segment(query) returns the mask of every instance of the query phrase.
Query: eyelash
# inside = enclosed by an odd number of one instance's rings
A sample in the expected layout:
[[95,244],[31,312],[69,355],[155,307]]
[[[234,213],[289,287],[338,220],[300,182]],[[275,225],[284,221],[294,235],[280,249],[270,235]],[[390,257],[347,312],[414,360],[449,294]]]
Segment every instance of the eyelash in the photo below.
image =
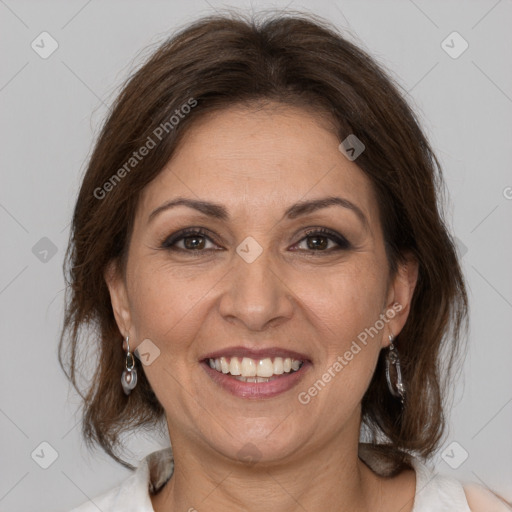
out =
[[[190,254],[195,253],[199,256],[203,253],[213,249],[200,249],[198,250],[179,248],[175,246],[176,243],[189,237],[196,236],[200,236],[205,238],[214,243],[212,239],[208,236],[208,232],[202,228],[189,228],[179,231],[166,238],[161,244],[162,249],[185,252]],[[336,243],[339,247],[322,250],[306,249],[297,249],[302,252],[306,252],[315,255],[319,253],[330,253],[334,251],[351,249],[351,245],[346,238],[326,228],[319,228],[306,231],[303,238],[298,241],[295,245],[310,237],[318,236],[322,236]]]

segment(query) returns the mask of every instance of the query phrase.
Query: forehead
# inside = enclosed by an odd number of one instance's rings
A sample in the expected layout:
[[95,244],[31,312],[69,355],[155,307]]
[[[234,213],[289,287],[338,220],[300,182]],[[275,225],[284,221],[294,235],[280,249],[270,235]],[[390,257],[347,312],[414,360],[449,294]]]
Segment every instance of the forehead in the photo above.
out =
[[257,108],[235,106],[204,116],[189,127],[172,158],[161,172],[144,190],[138,209],[144,214],[175,197],[189,197],[220,202],[233,214],[248,215],[269,210],[284,210],[286,206],[301,200],[338,195],[357,203],[370,219],[376,215],[376,202],[371,182],[355,162],[349,161],[338,149],[340,142],[331,122],[310,110],[278,104]]

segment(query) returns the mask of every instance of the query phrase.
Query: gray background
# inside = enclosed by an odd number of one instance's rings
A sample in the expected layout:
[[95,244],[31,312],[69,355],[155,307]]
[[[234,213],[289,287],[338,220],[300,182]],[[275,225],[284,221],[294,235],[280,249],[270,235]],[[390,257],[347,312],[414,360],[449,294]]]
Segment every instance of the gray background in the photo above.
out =
[[[70,389],[57,363],[56,350],[61,323],[64,281],[61,268],[75,195],[93,140],[122,80],[140,63],[146,48],[159,42],[179,26],[225,5],[214,0],[174,1],[0,1],[0,33],[3,53],[0,80],[1,140],[0,225],[1,229],[0,300],[2,358],[0,396],[0,453],[2,472],[0,483],[0,510],[14,512],[32,510],[66,511],[123,481],[130,473],[100,452],[87,453],[80,436],[77,395]],[[433,461],[440,472],[489,485],[512,501],[512,341],[511,216],[512,210],[511,135],[512,91],[511,42],[512,2],[508,1],[302,1],[284,2],[251,2],[254,9],[277,6],[312,11],[334,22],[386,66],[406,91],[444,167],[448,187],[447,218],[457,237],[471,296],[472,316],[468,355],[455,394],[448,437]],[[60,47],[49,57],[43,60],[30,46],[43,30],[49,32]],[[132,463],[168,441],[131,437]],[[465,52],[453,59],[441,44],[455,30],[470,44]],[[458,54],[464,42],[453,37],[445,42]],[[59,455],[47,470],[39,466],[51,463],[53,450]],[[229,5],[251,9],[249,1]]]

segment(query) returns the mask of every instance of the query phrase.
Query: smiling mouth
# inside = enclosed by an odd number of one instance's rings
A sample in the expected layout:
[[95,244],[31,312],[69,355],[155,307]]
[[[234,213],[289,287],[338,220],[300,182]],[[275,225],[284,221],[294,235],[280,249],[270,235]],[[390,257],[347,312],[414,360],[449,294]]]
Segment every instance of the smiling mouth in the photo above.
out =
[[207,358],[205,361],[211,369],[242,382],[258,383],[269,382],[287,374],[291,374],[299,370],[303,365],[305,361],[288,357],[268,357],[260,359],[255,359],[247,357],[219,357],[217,358]]

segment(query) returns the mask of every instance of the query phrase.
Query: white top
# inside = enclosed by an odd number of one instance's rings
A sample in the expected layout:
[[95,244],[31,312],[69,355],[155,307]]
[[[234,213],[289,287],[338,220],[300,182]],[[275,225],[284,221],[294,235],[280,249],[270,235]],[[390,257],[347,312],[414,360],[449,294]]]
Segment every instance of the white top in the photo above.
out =
[[[134,473],[118,486],[81,505],[69,512],[98,512],[98,508],[103,512],[154,512],[150,498],[150,493],[154,494],[171,478],[174,468],[172,451],[170,447],[150,453],[143,459]],[[412,512],[471,512],[465,494],[462,483],[451,477],[440,475],[414,457],[411,462],[416,473],[416,491],[414,505]],[[360,457],[371,467],[380,465],[382,461],[378,460],[378,456],[370,451],[360,451]]]

